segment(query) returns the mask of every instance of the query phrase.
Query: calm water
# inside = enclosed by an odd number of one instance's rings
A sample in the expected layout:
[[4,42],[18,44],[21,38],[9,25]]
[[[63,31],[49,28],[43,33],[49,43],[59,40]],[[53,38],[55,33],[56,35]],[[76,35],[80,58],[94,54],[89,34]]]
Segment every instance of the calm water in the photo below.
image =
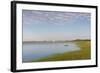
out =
[[81,49],[74,43],[65,43],[67,44],[63,43],[23,43],[23,52],[22,50],[23,53],[22,54],[23,62],[32,62],[34,60],[39,59],[50,56],[51,55],[56,54],[60,54],[66,52],[77,51]]

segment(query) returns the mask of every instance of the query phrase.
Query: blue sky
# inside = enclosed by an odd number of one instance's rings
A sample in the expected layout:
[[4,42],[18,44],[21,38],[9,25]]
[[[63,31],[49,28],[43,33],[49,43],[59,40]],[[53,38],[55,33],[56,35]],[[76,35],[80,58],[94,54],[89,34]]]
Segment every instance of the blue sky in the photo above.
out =
[[42,41],[47,40],[45,41],[52,40],[67,40],[82,39],[90,39],[91,35],[90,37],[91,23],[91,15],[90,13],[76,12],[69,12],[53,11],[48,11],[32,10],[23,10],[23,41]]

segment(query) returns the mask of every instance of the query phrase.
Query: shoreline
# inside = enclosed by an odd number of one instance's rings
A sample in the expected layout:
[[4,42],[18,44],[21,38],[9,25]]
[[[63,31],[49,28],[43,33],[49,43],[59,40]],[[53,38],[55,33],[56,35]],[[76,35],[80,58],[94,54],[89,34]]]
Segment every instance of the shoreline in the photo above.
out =
[[91,54],[90,49],[91,51],[90,46],[90,41],[72,41],[75,43],[82,49],[79,51],[66,52],[61,54],[57,54],[53,55],[43,58],[33,61],[34,62],[39,62],[52,61],[62,61],[67,60],[65,61],[70,60],[80,60],[91,59]]

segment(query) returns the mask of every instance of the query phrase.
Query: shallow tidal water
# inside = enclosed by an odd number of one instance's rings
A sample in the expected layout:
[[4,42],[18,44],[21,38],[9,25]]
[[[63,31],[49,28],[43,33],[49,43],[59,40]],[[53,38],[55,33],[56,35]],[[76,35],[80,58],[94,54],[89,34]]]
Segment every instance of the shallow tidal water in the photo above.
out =
[[77,51],[81,49],[74,43],[23,43],[22,56],[22,61],[25,62],[31,62],[38,59],[42,59],[42,58],[50,56],[50,55],[61,54],[65,52]]

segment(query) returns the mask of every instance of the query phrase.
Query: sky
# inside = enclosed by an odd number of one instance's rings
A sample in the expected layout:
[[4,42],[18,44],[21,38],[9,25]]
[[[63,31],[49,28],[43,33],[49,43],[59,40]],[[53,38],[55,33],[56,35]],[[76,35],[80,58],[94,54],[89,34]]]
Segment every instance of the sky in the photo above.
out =
[[49,11],[33,10],[23,10],[22,12],[22,16],[23,32],[23,41],[51,41],[64,40],[68,40],[83,39],[90,39],[91,35],[91,15],[90,13],[78,12],[70,12],[54,11]]

